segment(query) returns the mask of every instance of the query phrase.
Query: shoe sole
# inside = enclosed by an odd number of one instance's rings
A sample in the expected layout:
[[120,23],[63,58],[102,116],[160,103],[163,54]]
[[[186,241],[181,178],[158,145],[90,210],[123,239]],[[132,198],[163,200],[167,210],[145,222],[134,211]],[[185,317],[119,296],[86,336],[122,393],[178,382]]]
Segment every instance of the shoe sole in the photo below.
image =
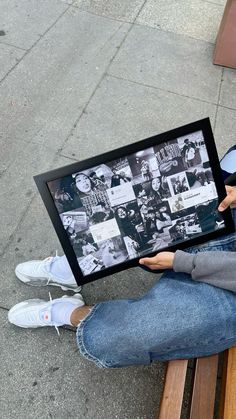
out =
[[17,278],[27,285],[35,287],[39,287],[40,286],[44,287],[49,286],[53,286],[60,287],[63,291],[67,291],[67,290],[76,292],[80,292],[82,288],[81,286],[76,287],[72,287],[60,284],[55,282],[56,283],[51,282],[48,284],[33,284],[31,280],[27,280],[24,275],[19,272],[16,267],[15,272],[15,274]]

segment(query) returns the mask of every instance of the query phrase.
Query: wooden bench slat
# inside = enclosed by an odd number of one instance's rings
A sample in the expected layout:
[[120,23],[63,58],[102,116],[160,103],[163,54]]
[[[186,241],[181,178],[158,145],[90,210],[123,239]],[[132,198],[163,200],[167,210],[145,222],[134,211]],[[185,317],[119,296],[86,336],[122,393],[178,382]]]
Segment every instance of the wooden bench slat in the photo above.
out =
[[213,63],[216,64],[225,66],[233,68],[236,68],[236,27],[235,23],[236,19],[236,0],[227,0],[227,1],[222,19],[217,37],[215,49],[213,59]]
[[236,385],[236,347],[231,347],[228,351],[227,371],[226,374],[225,393],[223,415],[223,419],[235,419],[236,417],[236,391],[235,393]]
[[219,409],[219,418],[217,419],[223,419],[224,409],[225,399],[225,395],[226,379],[227,373],[228,355],[228,350],[225,350],[223,354],[223,364],[221,382],[220,400]]
[[187,370],[188,360],[172,360],[174,361],[169,361],[167,369],[166,376],[165,385],[162,398],[158,419],[180,419],[185,382]]
[[214,415],[215,394],[216,388],[217,379],[218,361],[218,355],[211,356],[197,359],[195,372],[191,406],[190,415],[189,419],[212,419]]

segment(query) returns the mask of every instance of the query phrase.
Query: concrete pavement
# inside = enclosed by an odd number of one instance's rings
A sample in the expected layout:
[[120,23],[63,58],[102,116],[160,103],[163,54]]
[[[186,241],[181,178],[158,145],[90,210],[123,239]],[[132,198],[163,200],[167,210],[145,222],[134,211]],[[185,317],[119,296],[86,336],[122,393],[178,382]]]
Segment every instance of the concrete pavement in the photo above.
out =
[[[190,0],[186,2],[166,0],[95,1],[87,0],[1,0],[0,5],[0,182],[1,200],[0,211],[1,227],[0,254],[1,258],[0,329],[0,355],[1,363],[0,386],[0,416],[4,419],[70,418],[87,419],[153,419],[160,399],[165,367],[161,362],[154,365],[117,370],[101,370],[81,357],[77,352],[74,332],[62,329],[60,341],[53,329],[21,330],[7,324],[7,310],[20,300],[37,297],[48,298],[48,289],[33,289],[17,282],[14,273],[14,265],[25,260],[47,256],[60,248],[56,235],[34,184],[33,175],[80,160],[208,116],[211,120],[220,156],[235,142],[236,108],[236,71],[212,65],[214,42],[226,0]],[[136,297],[148,290],[156,278],[153,274],[144,275],[138,268],[86,285],[83,292],[87,302],[92,303],[111,298]],[[53,297],[62,296],[59,290],[51,289]]]

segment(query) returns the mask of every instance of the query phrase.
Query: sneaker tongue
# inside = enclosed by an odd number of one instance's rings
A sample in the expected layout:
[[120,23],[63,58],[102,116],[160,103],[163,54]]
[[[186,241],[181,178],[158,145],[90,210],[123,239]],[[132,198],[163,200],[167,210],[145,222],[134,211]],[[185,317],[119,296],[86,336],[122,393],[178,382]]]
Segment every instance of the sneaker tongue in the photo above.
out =
[[50,271],[50,267],[54,258],[52,257],[48,257],[39,263],[36,267],[36,271],[38,275],[42,275],[43,277],[46,273],[46,276]]
[[39,313],[40,319],[41,320],[46,323],[50,324],[51,322],[51,311],[47,309],[43,309],[45,310],[41,310],[40,315]]

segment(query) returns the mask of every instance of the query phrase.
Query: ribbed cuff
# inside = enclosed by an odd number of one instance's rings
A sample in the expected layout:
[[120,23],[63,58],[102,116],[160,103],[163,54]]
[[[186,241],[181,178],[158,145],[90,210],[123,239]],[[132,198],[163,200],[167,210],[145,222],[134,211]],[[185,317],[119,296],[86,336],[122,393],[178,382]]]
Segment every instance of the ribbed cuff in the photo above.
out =
[[177,250],[175,253],[173,265],[173,270],[176,272],[182,272],[191,274],[192,271],[194,267],[194,255],[184,252],[180,250]]

